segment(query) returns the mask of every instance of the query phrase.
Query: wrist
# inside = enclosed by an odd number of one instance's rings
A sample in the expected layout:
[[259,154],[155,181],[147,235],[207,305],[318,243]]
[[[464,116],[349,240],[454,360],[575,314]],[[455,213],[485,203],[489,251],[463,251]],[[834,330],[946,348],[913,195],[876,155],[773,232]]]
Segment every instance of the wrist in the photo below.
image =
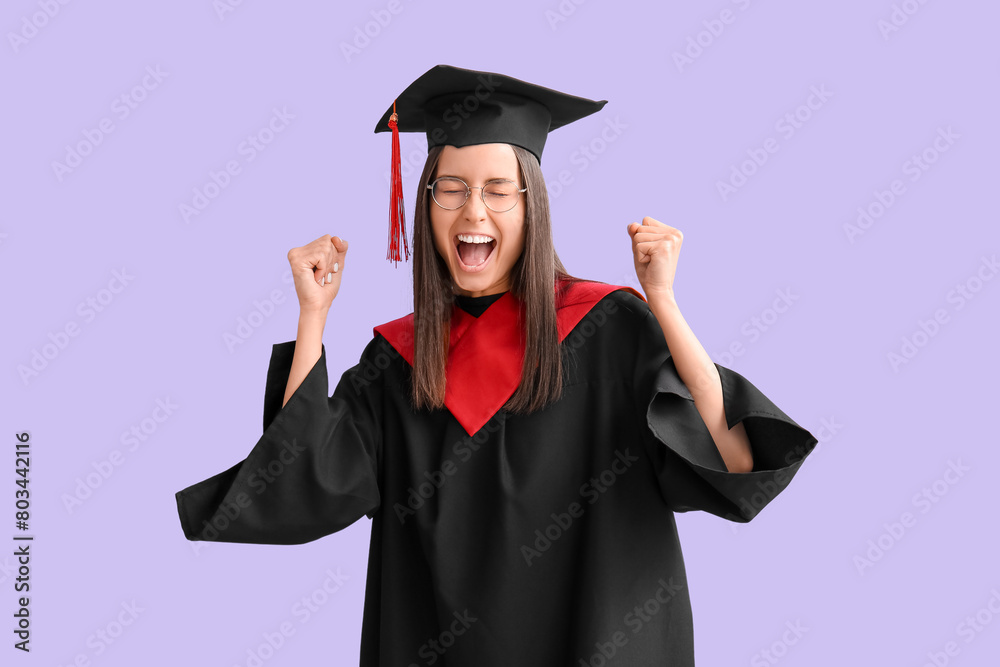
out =
[[671,288],[670,290],[646,291],[646,295],[647,301],[652,309],[654,306],[665,307],[677,307],[677,302],[674,292]]
[[321,338],[324,330],[327,318],[327,311],[323,310],[313,311],[300,311],[298,322],[298,336],[313,336]]
[[325,323],[329,312],[329,308],[321,308],[319,309],[300,309],[299,318],[300,323]]

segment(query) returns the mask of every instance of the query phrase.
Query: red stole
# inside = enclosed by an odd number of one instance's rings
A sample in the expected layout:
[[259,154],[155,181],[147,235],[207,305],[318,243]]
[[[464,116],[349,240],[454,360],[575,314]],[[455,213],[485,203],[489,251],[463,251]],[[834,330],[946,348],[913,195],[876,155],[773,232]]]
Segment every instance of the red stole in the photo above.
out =
[[[445,405],[470,436],[478,432],[515,392],[520,383],[525,348],[522,315],[524,305],[509,291],[492,303],[478,318],[455,306],[452,314],[446,376]],[[558,334],[560,343],[588,312],[605,296],[614,290],[626,289],[645,301],[644,296],[630,287],[587,281],[572,283],[560,294],[558,289],[563,283],[557,282],[557,321]],[[412,367],[414,355],[413,312],[403,317],[374,327],[373,334],[381,334]]]

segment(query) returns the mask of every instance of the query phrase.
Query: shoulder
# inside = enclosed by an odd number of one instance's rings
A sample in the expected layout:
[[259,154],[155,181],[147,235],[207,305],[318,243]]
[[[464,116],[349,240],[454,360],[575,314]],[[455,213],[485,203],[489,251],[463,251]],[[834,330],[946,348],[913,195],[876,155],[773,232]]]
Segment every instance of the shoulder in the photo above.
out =
[[561,325],[569,330],[567,337],[592,336],[598,333],[598,338],[611,340],[617,345],[626,340],[634,340],[645,325],[647,316],[650,311],[645,299],[631,287],[593,281],[580,281],[574,285],[570,294],[575,295],[576,305],[576,318],[571,318],[569,314],[573,307],[560,312]]
[[650,310],[647,301],[632,288],[621,286],[605,296],[606,300],[625,312],[628,316],[643,319]]
[[556,278],[556,295],[557,307],[566,304],[570,304],[588,301],[596,302],[614,292],[623,292],[633,296],[640,301],[644,301],[644,297],[632,286],[604,282],[580,277],[571,276],[564,278]]
[[400,356],[408,363],[412,363],[414,342],[414,316],[412,312],[404,316],[373,327],[373,339],[371,345],[389,348],[394,356]]
[[376,333],[366,345],[355,364],[344,371],[338,384],[337,392],[342,396],[349,396],[355,399],[364,395],[367,400],[375,401],[385,391],[392,391],[396,388],[401,387],[406,378],[408,365],[400,355],[382,335]]
[[580,292],[590,293],[593,304],[592,310],[609,314],[615,314],[615,318],[640,323],[650,311],[648,304],[643,296],[635,289],[630,286],[614,284],[588,280],[582,280],[573,286]]
[[373,334],[376,338],[380,334],[385,337],[390,339],[395,335],[399,333],[413,330],[414,313],[412,312],[408,314],[373,327]]
[[376,332],[365,348],[363,355],[367,357],[377,356],[381,355],[395,358],[401,356],[398,352],[382,333]]

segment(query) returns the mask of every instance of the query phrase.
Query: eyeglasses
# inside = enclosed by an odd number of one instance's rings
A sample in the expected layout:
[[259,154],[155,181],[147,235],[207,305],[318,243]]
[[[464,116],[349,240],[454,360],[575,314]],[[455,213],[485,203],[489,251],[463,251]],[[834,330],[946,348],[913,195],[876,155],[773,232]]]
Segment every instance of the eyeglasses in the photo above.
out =
[[[432,198],[437,205],[446,210],[455,210],[464,206],[471,194],[471,188],[463,180],[453,177],[441,177],[425,187],[431,191]],[[506,179],[498,179],[489,182],[485,185],[477,188],[481,190],[481,197],[486,207],[495,212],[505,212],[514,208],[518,202],[520,193],[526,192],[527,188],[518,189],[516,182]]]

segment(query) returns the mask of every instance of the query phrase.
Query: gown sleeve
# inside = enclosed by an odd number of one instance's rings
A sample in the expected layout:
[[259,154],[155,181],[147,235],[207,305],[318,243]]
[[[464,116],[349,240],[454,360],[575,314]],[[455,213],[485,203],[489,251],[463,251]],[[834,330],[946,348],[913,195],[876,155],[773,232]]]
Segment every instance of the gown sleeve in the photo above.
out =
[[750,472],[736,473],[729,471],[686,386],[679,376],[655,315],[645,306],[636,346],[635,396],[647,428],[644,433],[646,447],[651,456],[662,497],[675,512],[702,510],[734,522],[749,522],[786,487],[817,442],[813,435],[793,421],[752,384],[737,372],[716,364],[721,380],[726,419],[729,429],[742,421],[748,436],[753,456],[753,468]]
[[381,370],[370,361],[379,350],[377,336],[366,348],[359,363],[344,373],[332,396],[328,396],[328,381],[325,350],[286,404],[282,405],[295,347],[295,341],[273,345],[264,392],[263,434],[246,458],[232,467],[176,493],[177,508],[184,535],[189,540],[269,544],[302,544],[340,530],[367,514],[370,518],[379,506],[378,463],[381,450],[382,417]]

